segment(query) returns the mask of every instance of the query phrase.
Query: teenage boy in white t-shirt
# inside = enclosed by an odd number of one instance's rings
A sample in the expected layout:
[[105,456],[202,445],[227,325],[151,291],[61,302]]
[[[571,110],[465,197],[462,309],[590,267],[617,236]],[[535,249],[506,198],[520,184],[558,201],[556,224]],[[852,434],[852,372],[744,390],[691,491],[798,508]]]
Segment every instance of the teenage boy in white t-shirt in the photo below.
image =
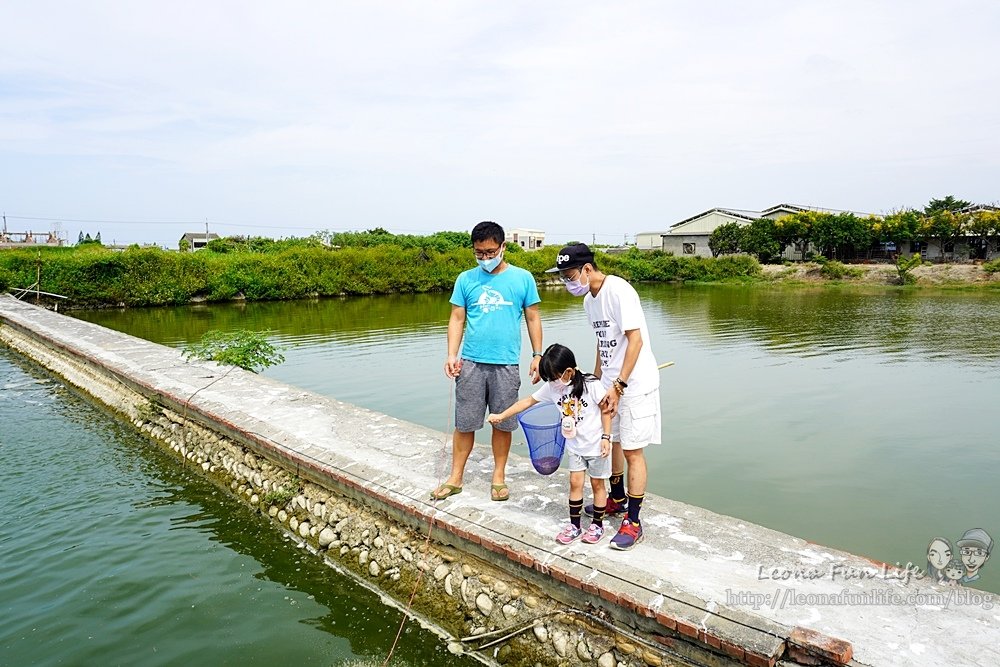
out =
[[[607,516],[623,511],[627,513],[617,534],[612,538],[611,547],[621,550],[630,549],[644,538],[639,516],[647,482],[647,469],[643,450],[648,444],[661,442],[661,429],[658,368],[649,343],[650,339],[643,311],[636,291],[628,282],[616,276],[608,276],[598,270],[591,250],[584,243],[563,247],[557,256],[557,265],[547,272],[558,272],[568,291],[584,298],[584,307],[597,339],[597,354],[594,374],[600,378],[606,393],[601,403],[604,408],[614,414],[611,489],[606,511]],[[623,477],[626,462],[628,475],[628,491],[626,495]]]

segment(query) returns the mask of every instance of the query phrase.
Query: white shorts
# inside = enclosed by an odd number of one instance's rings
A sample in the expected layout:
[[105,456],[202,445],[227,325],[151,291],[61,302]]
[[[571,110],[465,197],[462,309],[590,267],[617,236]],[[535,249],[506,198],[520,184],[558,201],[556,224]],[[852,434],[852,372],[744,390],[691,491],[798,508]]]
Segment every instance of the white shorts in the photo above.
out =
[[567,450],[566,455],[567,469],[571,472],[585,471],[588,477],[596,479],[608,479],[611,475],[611,459],[610,455],[605,457],[599,456],[582,456],[571,451]]
[[635,396],[630,396],[627,391],[619,400],[617,415],[613,418],[612,425],[613,441],[621,443],[622,450],[631,450],[644,448],[647,444],[661,444],[661,423],[659,390],[657,389],[646,394]]

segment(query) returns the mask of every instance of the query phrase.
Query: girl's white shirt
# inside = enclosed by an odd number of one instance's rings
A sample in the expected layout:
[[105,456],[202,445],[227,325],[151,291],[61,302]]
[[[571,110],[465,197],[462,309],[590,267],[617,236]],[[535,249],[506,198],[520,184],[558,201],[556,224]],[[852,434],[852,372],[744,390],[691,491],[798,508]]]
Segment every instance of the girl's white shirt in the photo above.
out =
[[549,402],[559,407],[562,416],[573,416],[576,421],[576,438],[566,438],[566,447],[572,452],[580,456],[592,457],[601,455],[601,436],[603,432],[599,402],[603,397],[605,392],[600,380],[585,381],[584,391],[580,400],[571,395],[571,386],[565,386],[552,382],[546,382],[531,396],[540,403]]

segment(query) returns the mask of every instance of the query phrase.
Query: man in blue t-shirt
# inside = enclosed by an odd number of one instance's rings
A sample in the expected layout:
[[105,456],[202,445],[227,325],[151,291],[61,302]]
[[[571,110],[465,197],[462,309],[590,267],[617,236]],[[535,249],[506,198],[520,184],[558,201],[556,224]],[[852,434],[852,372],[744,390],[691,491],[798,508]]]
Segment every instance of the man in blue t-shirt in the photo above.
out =
[[[521,340],[520,321],[524,318],[533,353],[529,374],[533,383],[538,381],[537,367],[542,353],[542,329],[537,305],[540,301],[535,280],[529,271],[507,264],[504,258],[505,235],[502,226],[485,220],[474,227],[471,234],[473,247],[478,266],[459,274],[451,298],[452,310],[447,333],[448,355],[444,368],[446,376],[456,380],[456,404],[452,467],[449,478],[431,493],[431,499],[440,500],[461,492],[465,467],[474,445],[475,431],[483,427],[486,413],[500,413],[517,401],[520,384],[519,367]],[[495,501],[508,501],[509,491],[505,481],[505,472],[513,431],[517,426],[516,416],[493,426],[491,444],[495,464],[490,497]]]

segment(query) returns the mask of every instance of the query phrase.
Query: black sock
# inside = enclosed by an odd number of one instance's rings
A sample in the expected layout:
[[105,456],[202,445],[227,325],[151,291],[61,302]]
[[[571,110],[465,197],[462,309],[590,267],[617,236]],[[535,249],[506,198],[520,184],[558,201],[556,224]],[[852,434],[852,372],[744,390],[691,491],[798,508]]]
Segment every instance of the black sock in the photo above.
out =
[[636,496],[628,494],[628,518],[631,523],[638,525],[639,523],[639,515],[644,495]]
[[603,522],[604,515],[606,510],[606,505],[598,506],[595,504],[593,509],[592,524],[601,527]]
[[620,505],[624,505],[626,501],[626,494],[624,486],[624,472],[613,472],[609,480],[611,489],[610,496],[612,500]]
[[570,499],[569,502],[570,520],[575,527],[579,529],[581,525],[581,518],[583,507],[583,500],[582,498],[578,500],[574,500]]

